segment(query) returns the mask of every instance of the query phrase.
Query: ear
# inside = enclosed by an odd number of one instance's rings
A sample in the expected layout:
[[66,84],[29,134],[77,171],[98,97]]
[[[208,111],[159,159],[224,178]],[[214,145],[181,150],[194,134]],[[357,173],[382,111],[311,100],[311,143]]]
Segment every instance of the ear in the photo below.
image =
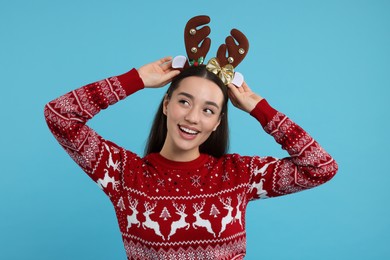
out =
[[216,125],[213,130],[214,131],[216,131],[221,122],[221,117],[220,117]]
[[166,115],[167,113],[167,107],[169,102],[169,98],[167,94],[165,94],[163,102],[163,114]]

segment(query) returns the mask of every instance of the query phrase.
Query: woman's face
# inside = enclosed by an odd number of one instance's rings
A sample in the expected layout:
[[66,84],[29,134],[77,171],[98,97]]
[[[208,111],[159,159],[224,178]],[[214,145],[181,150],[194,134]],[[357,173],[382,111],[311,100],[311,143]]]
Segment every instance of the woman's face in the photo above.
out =
[[167,117],[167,136],[161,153],[167,157],[176,158],[178,154],[184,160],[189,160],[196,159],[199,155],[199,146],[206,141],[213,131],[215,131],[220,122],[220,117],[223,104],[223,94],[218,85],[208,79],[192,76],[183,79],[179,84],[178,88],[174,90],[170,99],[166,97],[164,101],[164,113]]

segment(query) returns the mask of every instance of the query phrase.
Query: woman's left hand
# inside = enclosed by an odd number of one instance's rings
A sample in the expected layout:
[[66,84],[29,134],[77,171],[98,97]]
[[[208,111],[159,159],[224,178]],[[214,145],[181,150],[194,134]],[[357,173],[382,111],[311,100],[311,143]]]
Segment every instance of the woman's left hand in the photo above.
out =
[[243,85],[240,87],[236,87],[235,85],[231,84],[228,85],[229,91],[228,90],[229,97],[233,105],[238,108],[249,113],[250,113],[263,98],[252,91],[246,83],[247,82],[243,82]]

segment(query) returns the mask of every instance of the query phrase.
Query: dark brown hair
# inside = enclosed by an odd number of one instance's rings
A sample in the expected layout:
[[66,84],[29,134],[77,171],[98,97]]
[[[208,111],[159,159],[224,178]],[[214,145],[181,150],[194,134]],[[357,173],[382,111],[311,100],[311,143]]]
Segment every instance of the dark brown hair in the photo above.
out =
[[[201,65],[197,66],[192,66],[186,69],[173,79],[166,93],[167,98],[169,99],[174,91],[179,87],[180,83],[184,78],[192,76],[208,79],[218,85],[222,92],[224,97],[223,104],[220,116],[221,121],[218,127],[200,147],[199,146],[200,153],[208,154],[218,158],[227,153],[229,144],[229,139],[228,118],[227,114],[228,110],[228,89],[219,78],[219,77],[206,69],[205,65]],[[160,152],[164,144],[167,133],[167,120],[166,116],[163,112],[164,96],[155,115],[155,117],[150,132],[145,149],[145,155],[152,153]]]

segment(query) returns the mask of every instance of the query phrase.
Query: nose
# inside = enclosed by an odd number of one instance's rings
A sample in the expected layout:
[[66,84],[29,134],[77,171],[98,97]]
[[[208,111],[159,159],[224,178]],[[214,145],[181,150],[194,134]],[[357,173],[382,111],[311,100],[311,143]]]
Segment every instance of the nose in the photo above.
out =
[[199,113],[197,109],[191,108],[193,109],[188,110],[188,111],[184,118],[186,121],[192,124],[197,124],[199,121]]

